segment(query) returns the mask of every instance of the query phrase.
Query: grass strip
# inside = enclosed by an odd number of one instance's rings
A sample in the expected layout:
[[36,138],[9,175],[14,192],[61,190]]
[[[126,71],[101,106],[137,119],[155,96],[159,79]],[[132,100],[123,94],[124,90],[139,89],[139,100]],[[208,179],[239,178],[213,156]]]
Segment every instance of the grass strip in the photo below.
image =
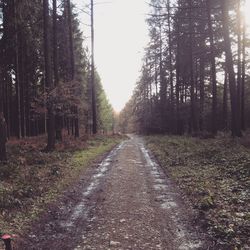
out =
[[30,139],[8,145],[9,160],[7,165],[0,165],[0,232],[17,233],[26,229],[30,224],[46,207],[50,203],[58,199],[58,198],[63,191],[78,181],[82,173],[103,155],[111,150],[115,146],[121,142],[125,138],[120,136],[96,136],[84,142],[77,140],[73,142],[75,144],[61,150],[60,145],[54,152],[48,153],[42,152],[42,147],[44,147],[43,138],[40,142]]

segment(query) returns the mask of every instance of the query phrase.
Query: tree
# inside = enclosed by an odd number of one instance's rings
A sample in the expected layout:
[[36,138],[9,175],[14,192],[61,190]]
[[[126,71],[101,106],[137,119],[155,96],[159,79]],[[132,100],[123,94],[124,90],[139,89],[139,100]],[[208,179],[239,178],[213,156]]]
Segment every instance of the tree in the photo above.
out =
[[[50,58],[51,56],[50,34],[49,29],[49,11],[48,0],[43,0],[43,5],[44,17],[43,22],[44,20],[44,49],[45,69],[45,77],[46,87],[50,90],[48,91],[52,91],[54,86],[52,79],[51,70],[52,67]],[[55,146],[55,120],[53,104],[52,102],[48,102],[47,104],[48,114],[48,140],[46,150],[50,151],[54,150]]]
[[215,135],[217,132],[217,89],[216,70],[215,52],[214,39],[213,30],[212,26],[211,7],[211,0],[207,0],[206,2],[208,25],[208,29],[210,48],[210,56],[211,72],[212,92],[213,97],[212,102],[212,133]]
[[242,45],[242,73],[241,88],[242,86],[241,93],[241,126],[242,130],[245,130],[246,126],[245,121],[245,91],[246,73],[246,39],[247,41],[246,34],[246,23],[245,16],[243,16],[243,23]]
[[[218,129],[226,130],[230,128],[233,136],[241,136],[241,127],[245,128],[245,90],[248,79],[246,71],[248,42],[246,38],[246,27],[242,19],[240,11],[240,1],[232,0],[228,1],[196,0],[180,0],[176,1],[164,0],[151,0],[148,22],[150,38],[149,44],[146,49],[145,60],[141,72],[141,76],[137,84],[130,103],[125,109],[134,118],[129,120],[134,122],[134,126],[128,126],[137,128],[139,132],[148,133],[161,133],[180,134],[187,133],[196,136],[216,136]],[[231,109],[226,105],[230,97]],[[231,126],[227,126],[229,118],[231,118]],[[238,67],[237,78],[234,70]],[[221,76],[225,73],[224,82]],[[132,102],[136,107],[131,107]],[[123,111],[121,116],[125,116]],[[168,125],[173,123],[175,126]],[[168,124],[167,129],[164,125]],[[230,93],[228,96],[228,88]]]
[[223,27],[223,33],[225,50],[227,71],[229,76],[229,84],[231,103],[231,112],[232,116],[231,121],[231,127],[232,135],[235,136],[242,136],[240,124],[238,105],[237,95],[236,82],[234,69],[233,58],[232,54],[230,37],[229,30],[229,26],[228,7],[228,3],[226,0],[222,0],[222,6],[221,4],[222,9]]
[[49,1],[33,0],[35,1],[15,0],[0,0],[0,54],[1,58],[0,67],[0,78],[2,111],[6,120],[8,137],[15,136],[19,138],[31,136],[36,136],[48,133],[48,143],[46,150],[52,150],[55,146],[55,138],[61,140],[63,129],[68,129],[69,133],[78,138],[80,130],[87,128],[88,106],[92,103],[88,96],[88,87],[90,70],[88,65],[90,64],[87,50],[83,46],[83,37],[80,28],[80,23],[73,5],[70,0],[53,0],[51,7]]
[[95,73],[94,54],[94,7],[93,0],[91,0],[91,87],[92,103],[91,108],[92,106],[92,123],[93,125],[92,130],[93,134],[96,134],[97,132],[97,124],[96,105],[96,100],[95,81]]
[[4,116],[2,111],[0,109],[0,162],[5,162],[7,159],[6,150],[7,134],[7,127]]

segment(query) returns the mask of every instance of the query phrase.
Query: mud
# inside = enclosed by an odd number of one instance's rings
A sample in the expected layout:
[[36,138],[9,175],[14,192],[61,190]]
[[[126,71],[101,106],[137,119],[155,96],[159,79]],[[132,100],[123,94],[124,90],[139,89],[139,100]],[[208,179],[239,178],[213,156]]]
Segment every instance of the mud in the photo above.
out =
[[51,206],[48,210],[34,226],[18,249],[65,249],[72,250],[95,249],[99,250],[106,249],[143,249],[182,250],[209,249],[207,240],[195,224],[193,211],[184,202],[178,190],[162,169],[152,158],[139,137],[131,137],[131,139],[124,142],[117,147],[100,163],[90,168],[84,175],[79,183],[71,190],[65,193],[63,198],[58,203]]

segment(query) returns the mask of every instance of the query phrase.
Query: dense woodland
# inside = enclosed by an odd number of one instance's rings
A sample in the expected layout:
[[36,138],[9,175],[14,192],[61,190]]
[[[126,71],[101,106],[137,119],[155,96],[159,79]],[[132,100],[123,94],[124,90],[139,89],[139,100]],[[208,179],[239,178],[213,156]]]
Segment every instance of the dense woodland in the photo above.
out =
[[[97,133],[92,128],[93,122],[97,123],[98,131],[110,131],[113,126],[113,110],[107,99],[97,72],[95,72],[88,49],[83,47],[83,36],[77,15],[79,11],[70,0],[36,0],[32,1],[22,0],[0,0],[0,108],[1,134],[0,145],[1,149],[0,160],[5,160],[4,146],[7,139],[16,138],[22,138],[47,134],[48,142],[45,150],[50,151],[54,149],[56,142],[62,140],[64,136],[72,135],[79,138],[80,133]],[[93,108],[97,115],[92,119]],[[95,81],[90,81],[94,77]]]
[[[74,5],[72,0],[0,0],[0,250],[2,239],[6,247],[15,236],[14,249],[41,249],[50,247],[54,249],[66,249],[65,241],[70,244],[69,249],[80,249],[80,244],[95,244],[100,240],[100,250],[106,243],[108,248],[122,247],[127,240],[128,247],[149,246],[147,240],[157,243],[156,247],[164,248],[164,244],[173,240],[173,248],[180,242],[180,248],[201,248],[197,224],[201,226],[202,238],[207,249],[249,249],[249,179],[250,163],[249,138],[246,131],[250,126],[250,95],[249,32],[243,12],[246,0],[147,0],[150,10],[147,16],[150,40],[145,50],[141,73],[131,98],[119,115],[115,114],[107,98],[94,63],[94,22],[93,8],[94,0],[82,1],[84,10]],[[144,133],[143,141],[118,134],[105,135],[113,131]],[[92,230],[109,230],[111,221],[121,222],[113,233],[100,231],[99,239]],[[81,11],[87,14],[91,25],[81,25],[78,15]],[[84,35],[90,33],[91,49],[84,46]],[[140,216],[127,213],[131,208],[140,211]],[[120,231],[129,238],[119,239]],[[170,218],[165,226],[162,217]],[[191,205],[195,215],[188,213]],[[150,157],[152,153],[158,164]],[[135,225],[137,232],[130,229]],[[231,139],[229,133],[238,140]],[[149,214],[150,220],[144,223]],[[132,221],[136,223],[127,226]]]
[[133,96],[120,115],[120,126],[123,131],[135,131],[143,133],[165,133],[181,135],[185,134],[214,136],[219,131],[231,131],[232,135],[238,137],[242,136],[242,132],[250,127],[249,114],[249,76],[248,72],[249,52],[248,28],[245,22],[243,12],[245,0],[180,0],[176,1],[166,0],[151,0],[149,4],[151,9],[147,19],[150,37],[150,42],[146,49],[140,78],[135,88]]

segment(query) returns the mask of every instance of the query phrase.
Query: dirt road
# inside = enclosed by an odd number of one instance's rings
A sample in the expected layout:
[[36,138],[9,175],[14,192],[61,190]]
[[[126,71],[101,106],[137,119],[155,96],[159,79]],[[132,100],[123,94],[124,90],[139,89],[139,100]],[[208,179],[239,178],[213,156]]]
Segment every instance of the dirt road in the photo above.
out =
[[98,166],[92,167],[86,174],[76,188],[67,193],[60,203],[50,209],[34,227],[33,232],[28,236],[23,249],[36,249],[77,249],[117,249],[121,250],[132,249],[155,250],[160,249],[165,250],[180,249],[207,249],[206,244],[192,222],[193,214],[184,203],[174,184],[170,181],[163,171],[152,159],[139,138],[134,137],[117,146]]

